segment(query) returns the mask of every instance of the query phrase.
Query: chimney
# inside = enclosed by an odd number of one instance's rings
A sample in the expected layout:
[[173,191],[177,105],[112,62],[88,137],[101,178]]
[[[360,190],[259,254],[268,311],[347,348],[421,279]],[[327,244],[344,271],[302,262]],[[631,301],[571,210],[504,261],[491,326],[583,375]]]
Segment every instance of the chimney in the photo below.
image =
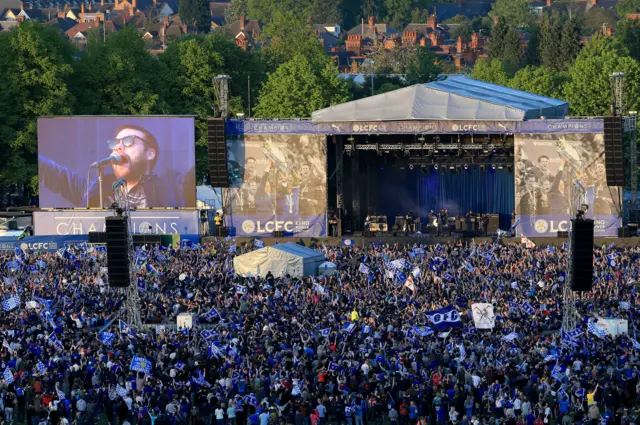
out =
[[551,7],[551,4],[552,0],[546,0],[546,5],[547,7]]
[[23,13],[24,9],[24,4],[22,1],[20,4],[20,9]]
[[457,53],[462,53],[463,49],[463,41],[461,36],[458,36],[456,45],[457,51]]
[[245,17],[243,14],[240,18],[240,29],[241,31],[244,30],[245,26]]
[[612,36],[612,29],[611,27],[607,27],[606,31],[606,35],[608,36]]
[[435,30],[437,26],[437,17],[434,12],[434,14],[430,15],[427,22],[427,27],[434,31],[436,31]]
[[88,10],[91,11],[92,11],[92,6],[93,2],[91,0],[88,4]]
[[494,16],[493,20],[493,24],[496,25],[498,24],[499,18],[498,16]]
[[368,25],[370,26],[374,26],[374,17],[372,16],[371,15],[368,19]]
[[104,6],[104,0],[100,0],[101,7],[102,6]]
[[119,1],[118,0],[114,0],[115,5],[114,6],[115,9],[118,9],[119,3]]
[[478,48],[479,42],[478,33],[474,32],[472,35],[471,44],[471,48],[474,50]]
[[164,17],[164,25],[167,26],[169,25],[169,17],[170,16],[166,15]]
[[80,17],[84,18],[85,6],[83,1],[81,4],[81,14],[82,16]]
[[597,6],[597,0],[591,0],[591,4],[595,6],[596,4]]
[[137,0],[132,0],[132,8],[137,8]]

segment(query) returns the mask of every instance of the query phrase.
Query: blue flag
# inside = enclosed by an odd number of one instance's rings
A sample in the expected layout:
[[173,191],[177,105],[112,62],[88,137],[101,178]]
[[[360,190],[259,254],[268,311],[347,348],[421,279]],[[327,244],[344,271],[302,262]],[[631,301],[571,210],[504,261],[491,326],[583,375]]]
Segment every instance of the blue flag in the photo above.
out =
[[535,308],[529,303],[528,302],[524,302],[522,305],[522,309],[529,315],[534,315],[535,313]]
[[254,247],[259,248],[264,248],[265,244],[264,245],[264,241],[261,240],[256,238],[254,241]]
[[130,366],[130,370],[131,370],[148,374],[151,372],[152,366],[150,361],[144,357],[140,356],[133,356]]
[[348,247],[356,246],[355,245],[355,240],[351,239],[343,238],[342,241],[342,245]]
[[462,327],[462,323],[460,315],[457,309],[453,306],[450,306],[428,312],[425,313],[429,319],[433,324],[437,330],[441,331],[449,329],[453,327]]

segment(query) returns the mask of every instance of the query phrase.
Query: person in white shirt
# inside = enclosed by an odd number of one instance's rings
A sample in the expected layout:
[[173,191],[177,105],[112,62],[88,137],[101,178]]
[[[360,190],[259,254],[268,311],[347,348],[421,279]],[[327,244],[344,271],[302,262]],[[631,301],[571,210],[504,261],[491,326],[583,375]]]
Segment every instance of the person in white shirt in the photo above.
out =
[[229,400],[229,406],[227,409],[227,417],[230,425],[235,425],[236,421],[236,411],[233,400]]
[[223,404],[215,410],[215,415],[218,425],[224,425],[225,405]]
[[361,367],[361,369],[365,377],[368,377],[369,371],[369,369],[368,360],[365,360],[365,361]]

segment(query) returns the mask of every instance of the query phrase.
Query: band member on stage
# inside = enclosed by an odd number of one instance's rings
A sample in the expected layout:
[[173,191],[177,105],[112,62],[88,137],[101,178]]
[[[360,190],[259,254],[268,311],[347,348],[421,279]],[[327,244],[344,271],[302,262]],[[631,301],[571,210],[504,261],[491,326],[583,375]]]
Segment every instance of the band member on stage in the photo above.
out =
[[331,236],[336,237],[338,236],[338,218],[336,214],[332,212],[332,213],[329,214],[328,221],[330,225],[331,232]]
[[486,235],[487,233],[487,229],[489,221],[489,216],[486,214],[482,214],[480,218],[480,231],[481,235]]
[[406,235],[413,232],[413,221],[412,210],[409,210],[406,215],[405,218],[405,231]]

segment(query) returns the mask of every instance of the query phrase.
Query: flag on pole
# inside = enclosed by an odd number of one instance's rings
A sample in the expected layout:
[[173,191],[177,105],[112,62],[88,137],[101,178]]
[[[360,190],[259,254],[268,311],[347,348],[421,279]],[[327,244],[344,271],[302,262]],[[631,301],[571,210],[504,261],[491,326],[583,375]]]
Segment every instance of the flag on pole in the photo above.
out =
[[39,359],[38,361],[36,367],[38,371],[41,375],[43,375],[47,372],[47,368]]
[[404,284],[404,286],[414,293],[416,292],[416,290],[414,282],[412,276],[409,276],[406,280]]
[[533,242],[525,236],[523,234],[521,237],[521,244],[523,244],[527,247],[525,248],[531,249],[536,247],[535,243]]
[[60,401],[61,400],[65,400],[66,396],[64,392],[62,391],[57,387],[56,388],[56,393]]
[[254,247],[259,248],[264,248],[265,244],[264,245],[264,241],[261,240],[256,238],[254,241]]
[[342,241],[342,245],[348,247],[356,246],[355,245],[355,240],[351,239],[343,238]]

